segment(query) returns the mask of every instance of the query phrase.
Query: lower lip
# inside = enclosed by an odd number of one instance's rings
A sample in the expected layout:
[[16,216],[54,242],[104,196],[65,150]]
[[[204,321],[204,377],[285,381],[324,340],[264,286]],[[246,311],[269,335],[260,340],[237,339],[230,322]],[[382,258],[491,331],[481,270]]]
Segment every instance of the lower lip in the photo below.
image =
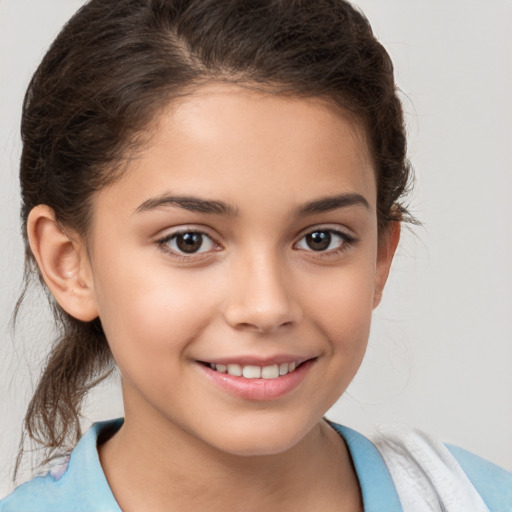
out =
[[233,395],[247,400],[266,401],[276,399],[291,392],[299,386],[306,376],[314,361],[309,359],[292,372],[274,379],[251,379],[240,377],[218,372],[202,364],[199,365],[209,379],[224,390]]

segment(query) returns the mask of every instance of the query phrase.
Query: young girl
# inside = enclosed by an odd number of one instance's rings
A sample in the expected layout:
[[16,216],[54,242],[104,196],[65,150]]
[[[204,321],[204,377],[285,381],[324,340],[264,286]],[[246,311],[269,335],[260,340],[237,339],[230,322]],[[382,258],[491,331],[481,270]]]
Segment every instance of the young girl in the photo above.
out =
[[378,439],[373,443],[352,430],[325,420],[323,415],[344,392],[361,364],[368,338],[372,311],[380,302],[403,222],[411,220],[403,203],[409,177],[401,105],[396,95],[391,61],[360,12],[341,0],[207,1],[203,0],[91,0],[74,16],[59,35],[30,82],[23,110],[21,180],[28,277],[35,269],[50,293],[61,331],[26,416],[27,435],[47,448],[49,459],[80,435],[80,405],[88,390],[117,367],[121,375],[125,418],[93,425],[68,456],[0,502],[0,511],[267,510],[421,511],[426,510],[503,511],[512,509],[512,475],[458,448],[447,447],[419,433]]

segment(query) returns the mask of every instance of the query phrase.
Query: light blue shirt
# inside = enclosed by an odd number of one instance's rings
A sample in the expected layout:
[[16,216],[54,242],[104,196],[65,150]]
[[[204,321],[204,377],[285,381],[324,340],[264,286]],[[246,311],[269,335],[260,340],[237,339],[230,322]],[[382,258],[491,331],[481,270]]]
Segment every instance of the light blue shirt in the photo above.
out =
[[[97,450],[97,442],[99,434],[108,429],[116,430],[122,425],[122,419],[94,424],[79,442],[73,451],[66,466],[35,478],[20,486],[11,494],[0,502],[0,512],[121,512],[109,486],[101,466]],[[365,512],[403,512],[392,478],[379,452],[367,438],[349,428],[331,423],[347,444],[358,477],[363,499]],[[459,448],[447,446],[458,461],[488,507],[493,512],[512,512],[512,474],[486,461]]]

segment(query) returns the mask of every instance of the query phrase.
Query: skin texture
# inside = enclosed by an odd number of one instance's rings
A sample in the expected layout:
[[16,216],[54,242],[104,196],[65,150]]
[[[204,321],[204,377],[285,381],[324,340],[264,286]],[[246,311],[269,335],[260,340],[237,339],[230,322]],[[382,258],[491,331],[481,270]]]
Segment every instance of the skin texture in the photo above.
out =
[[[66,311],[84,321],[99,316],[122,376],[126,423],[116,435],[100,447],[100,457],[110,485],[123,510],[165,510],[170,501],[183,509],[236,510],[280,510],[297,505],[301,510],[362,509],[358,485],[345,445],[321,418],[346,389],[362,361],[368,338],[372,311],[379,302],[399,236],[399,226],[393,224],[378,243],[375,176],[365,139],[358,125],[318,99],[285,98],[228,85],[208,85],[172,104],[154,123],[150,143],[136,158],[129,161],[122,179],[98,192],[93,205],[93,220],[87,242],[58,226],[50,209],[42,205],[31,212],[28,225],[31,246],[49,287]],[[202,362],[249,361],[310,360],[298,384],[278,398],[260,400],[237,396],[212,381]],[[176,232],[204,232],[199,253],[180,254]],[[216,201],[217,212],[194,211],[162,198],[170,196]],[[330,233],[331,242],[326,250],[312,250],[305,235],[316,232]],[[350,204],[322,211],[310,205],[320,200],[349,195]]]

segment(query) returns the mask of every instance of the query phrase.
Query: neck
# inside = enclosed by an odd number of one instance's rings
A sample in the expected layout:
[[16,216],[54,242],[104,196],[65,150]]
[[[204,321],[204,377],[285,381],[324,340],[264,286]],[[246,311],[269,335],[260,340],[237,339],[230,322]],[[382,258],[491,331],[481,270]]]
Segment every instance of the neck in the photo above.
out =
[[240,456],[222,452],[204,443],[182,430],[171,431],[168,425],[148,425],[132,420],[128,414],[125,422],[117,434],[99,447],[100,459],[113,493],[123,511],[147,509],[156,511],[167,510],[170,502],[174,509],[222,511],[229,510],[259,511],[264,507],[267,512],[277,510],[331,510],[329,504],[320,507],[322,499],[344,505],[343,510],[361,510],[361,501],[359,488],[346,446],[336,432],[324,421],[319,422],[301,441],[285,452],[272,455]]

